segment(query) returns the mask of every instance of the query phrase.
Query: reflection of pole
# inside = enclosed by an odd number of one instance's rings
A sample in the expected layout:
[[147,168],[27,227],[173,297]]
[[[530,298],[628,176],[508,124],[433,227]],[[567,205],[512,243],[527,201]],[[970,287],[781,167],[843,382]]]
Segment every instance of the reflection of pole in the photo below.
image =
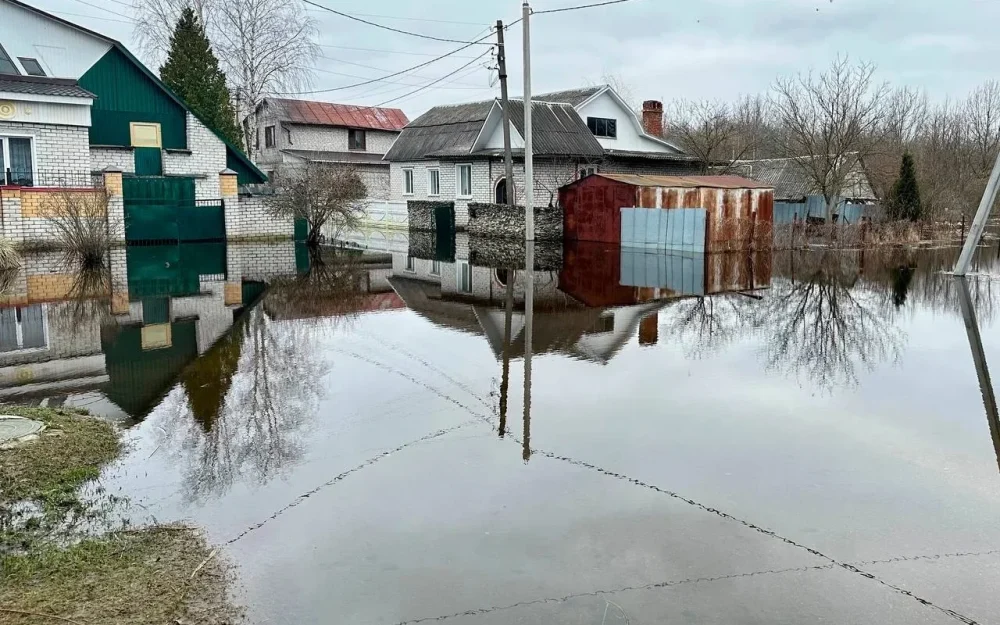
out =
[[960,277],[959,282],[959,287],[960,302],[979,382],[981,392],[986,411],[993,444],[997,455],[998,465],[1000,467],[1000,417],[998,413],[997,404],[989,374],[978,325],[965,277]]
[[1000,153],[998,153],[994,167],[975,217],[954,270],[955,275],[963,276],[967,273],[975,249],[978,245],[987,221],[1000,189]]
[[500,410],[499,437],[504,438],[506,431],[506,425],[508,398],[512,320],[514,297],[514,285],[515,273],[514,269],[507,269],[507,275],[504,332],[504,338],[502,358],[502,376],[500,390]]
[[524,278],[525,302],[524,339],[525,346],[524,351],[524,402],[523,425],[523,459],[526,463],[531,456],[530,440],[531,373],[533,330],[533,302],[534,280],[534,241],[526,241],[526,257]]

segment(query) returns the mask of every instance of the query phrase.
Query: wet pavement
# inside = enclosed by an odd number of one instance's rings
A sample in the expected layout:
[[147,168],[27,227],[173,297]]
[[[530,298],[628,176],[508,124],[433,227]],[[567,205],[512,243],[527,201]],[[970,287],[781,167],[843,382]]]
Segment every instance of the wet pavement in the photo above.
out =
[[184,521],[199,525],[238,567],[238,591],[251,623],[767,623],[1000,623],[1000,433],[987,363],[1000,357],[1000,272],[996,248],[982,249],[968,284],[941,273],[955,263],[957,249],[668,256],[586,246],[522,246],[459,237],[446,245],[397,232],[366,232],[347,237],[367,253],[311,255],[293,245],[133,248],[95,288],[42,295],[62,271],[45,258],[26,259],[26,292],[11,292],[1,325],[0,392],[10,402],[82,405],[125,424],[131,451],[102,477],[107,488],[131,496],[135,520]]

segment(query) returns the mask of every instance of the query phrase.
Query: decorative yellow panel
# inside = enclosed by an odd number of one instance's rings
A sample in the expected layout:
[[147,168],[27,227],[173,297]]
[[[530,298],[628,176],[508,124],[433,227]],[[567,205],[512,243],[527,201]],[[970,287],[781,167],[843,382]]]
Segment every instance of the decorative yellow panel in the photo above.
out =
[[160,123],[130,122],[131,136],[131,145],[134,147],[147,147],[158,148],[162,147]]
[[106,214],[107,204],[104,194],[100,191],[51,190],[47,189],[32,190],[22,189],[21,194],[21,216],[27,218],[57,216],[70,201],[77,202],[74,212],[78,212],[81,216],[102,217]]
[[27,296],[29,301],[33,302],[58,300],[67,298],[75,282],[76,274],[61,273],[61,274],[27,275]]
[[239,282],[226,282],[224,290],[224,303],[226,306],[235,305],[242,305],[242,284]]
[[112,314],[118,315],[119,314],[128,314],[130,309],[129,302],[129,296],[127,292],[122,293],[112,293],[111,308]]
[[149,350],[167,348],[172,345],[172,340],[171,325],[168,323],[143,326],[141,330],[141,348],[144,350]]
[[223,197],[228,196],[234,196],[238,195],[238,179],[236,174],[220,174],[220,192]]
[[112,196],[119,197],[123,195],[122,184],[122,173],[118,172],[106,172],[104,175],[104,185],[107,193]]

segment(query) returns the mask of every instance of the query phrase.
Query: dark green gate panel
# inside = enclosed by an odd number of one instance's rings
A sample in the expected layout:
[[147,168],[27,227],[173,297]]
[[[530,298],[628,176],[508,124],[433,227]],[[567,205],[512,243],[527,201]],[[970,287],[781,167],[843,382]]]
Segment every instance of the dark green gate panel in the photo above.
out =
[[143,311],[142,319],[144,325],[153,324],[168,323],[170,320],[169,310],[170,310],[170,297],[156,297],[154,298],[146,298],[142,299]]
[[162,151],[158,148],[138,147],[133,149],[134,154],[135,174],[138,176],[161,176],[163,172],[162,167]]
[[311,263],[308,246],[305,243],[297,241],[295,244],[295,250],[296,272],[303,275],[309,271]]
[[435,205],[435,256],[437,260],[454,262],[456,245],[455,220],[454,203]]
[[208,241],[225,239],[225,226],[224,207],[221,200],[214,202],[195,202],[195,181],[190,178],[158,177],[131,177],[123,179],[125,226],[126,240],[130,242],[143,241]]
[[226,275],[226,245],[220,242],[146,246],[131,246],[127,248],[127,273],[130,299],[135,300],[149,297],[193,295],[200,292],[200,275]]
[[161,86],[148,76],[120,50],[114,46],[79,79],[80,86],[97,95],[91,109],[90,144],[95,145],[131,146],[130,122],[151,122],[160,124],[162,147],[166,149],[187,149],[186,110],[166,93]]
[[219,204],[190,206],[182,205],[178,207],[177,219],[179,240],[183,242],[218,240],[225,239],[225,221],[223,204]]
[[304,241],[308,238],[309,230],[308,222],[305,219],[299,218],[294,219],[294,241]]

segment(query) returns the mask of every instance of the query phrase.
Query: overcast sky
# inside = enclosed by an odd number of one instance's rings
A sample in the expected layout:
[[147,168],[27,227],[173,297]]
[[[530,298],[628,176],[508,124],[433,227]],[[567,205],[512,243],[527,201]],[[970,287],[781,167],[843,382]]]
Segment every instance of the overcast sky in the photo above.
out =
[[[635,99],[726,98],[766,90],[776,76],[826,66],[839,52],[878,63],[880,78],[926,88],[934,100],[962,96],[984,80],[1000,78],[997,62],[1000,57],[1000,0],[632,0],[605,7],[535,16],[532,21],[532,74],[535,93],[601,82],[604,73],[617,74],[633,87]],[[327,89],[399,71],[457,48],[457,44],[430,41],[373,28],[315,8],[308,13],[318,21],[323,58],[318,59],[313,89]],[[468,40],[484,35],[497,18],[509,23],[520,16],[520,0],[315,0],[330,7],[388,25],[444,38]],[[470,62],[486,48],[477,46],[388,83],[301,97],[374,106],[405,94]],[[433,105],[489,98],[498,93],[484,64],[488,56],[436,86],[386,105],[400,107],[412,118]],[[118,39],[134,48],[128,7],[99,0],[27,0],[39,7]],[[521,25],[514,26],[507,34],[511,94],[522,93]],[[591,3],[596,0],[533,0],[535,11]]]

